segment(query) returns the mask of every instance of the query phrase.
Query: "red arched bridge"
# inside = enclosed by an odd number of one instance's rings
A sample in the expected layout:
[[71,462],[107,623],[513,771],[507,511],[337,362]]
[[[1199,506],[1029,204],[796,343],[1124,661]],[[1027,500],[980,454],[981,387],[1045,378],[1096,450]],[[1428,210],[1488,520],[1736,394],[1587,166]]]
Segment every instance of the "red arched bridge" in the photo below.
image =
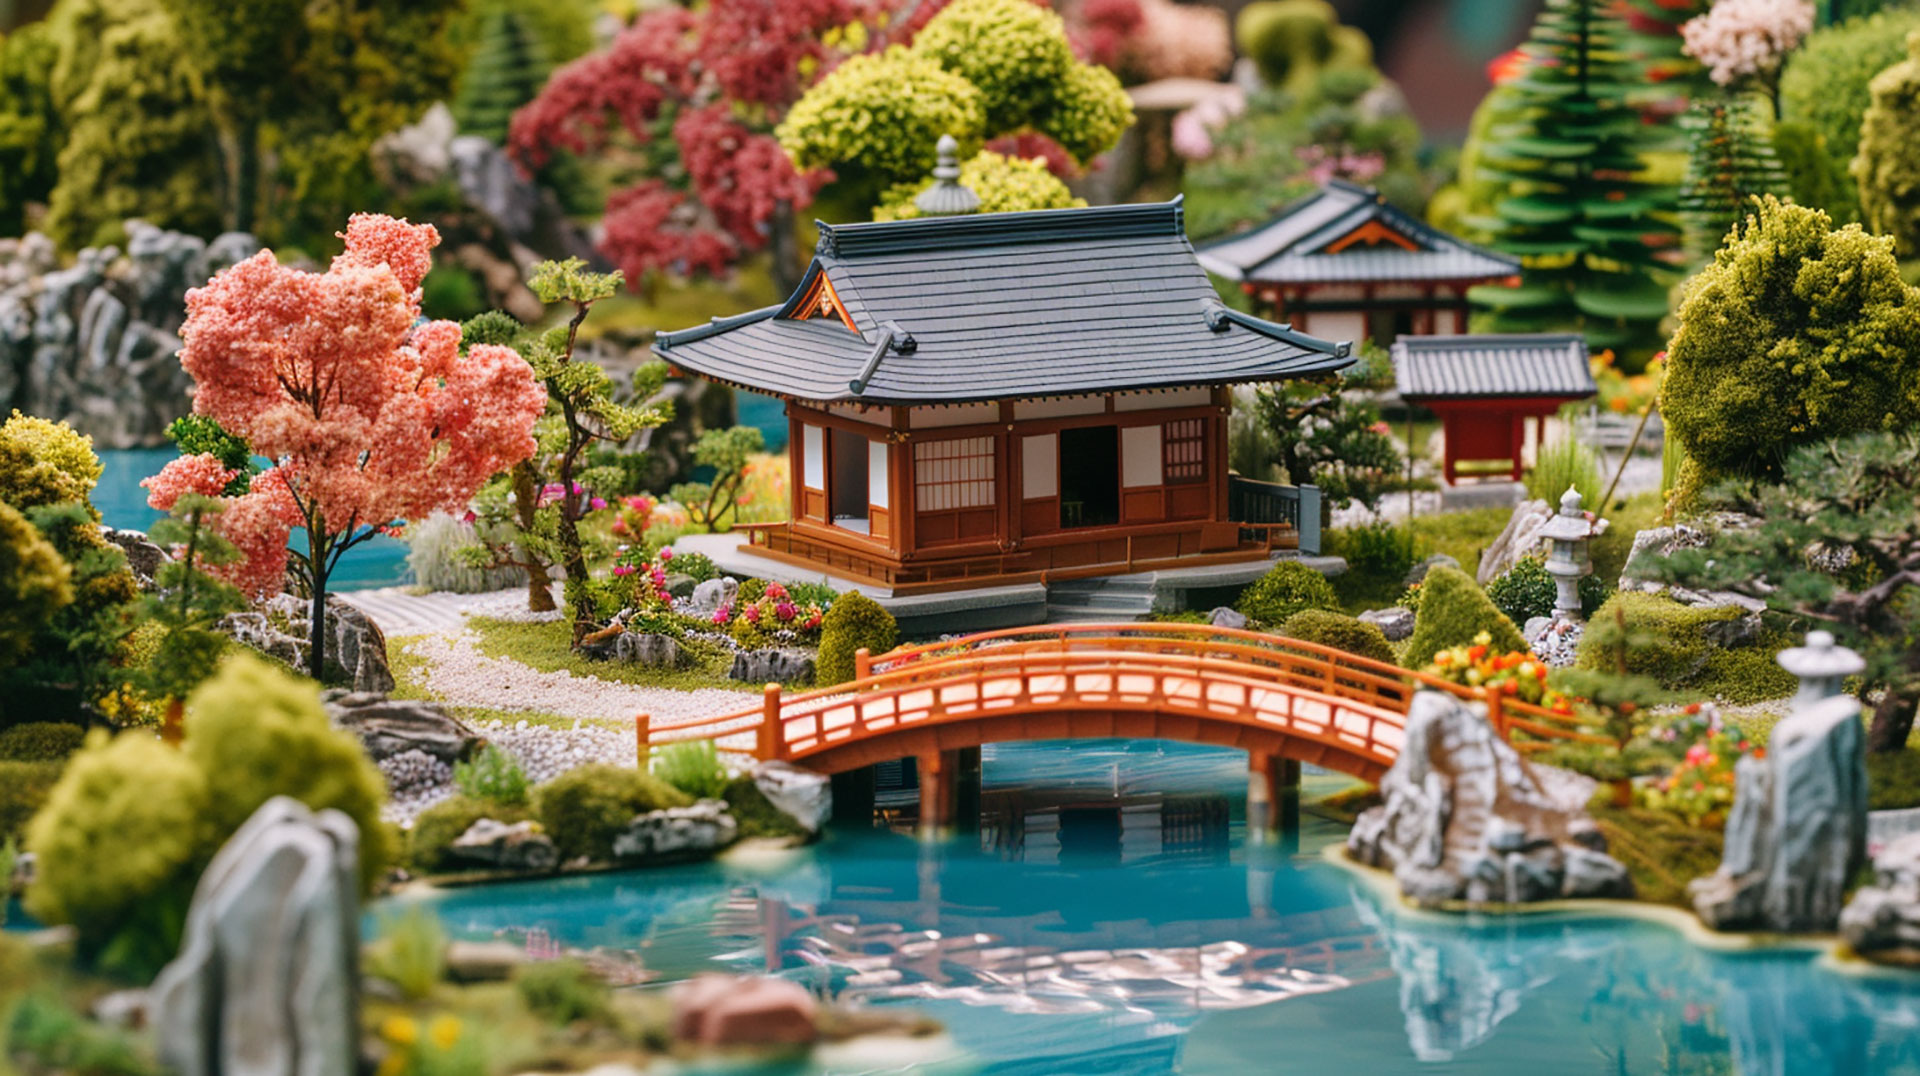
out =
[[996,631],[898,649],[875,657],[859,651],[855,681],[795,694],[769,683],[760,706],[729,715],[667,725],[637,719],[641,748],[701,738],[757,759],[781,759],[830,775],[909,756],[919,760],[923,825],[950,820],[957,753],[988,743],[1107,737],[1166,739],[1247,749],[1255,779],[1249,803],[1262,805],[1303,761],[1376,782],[1396,758],[1404,740],[1406,714],[1416,689],[1441,690],[1485,706],[1496,730],[1524,751],[1546,746],[1553,740],[1586,737],[1567,717],[1505,697],[1324,646],[1257,632],[1178,623],[1054,625]]

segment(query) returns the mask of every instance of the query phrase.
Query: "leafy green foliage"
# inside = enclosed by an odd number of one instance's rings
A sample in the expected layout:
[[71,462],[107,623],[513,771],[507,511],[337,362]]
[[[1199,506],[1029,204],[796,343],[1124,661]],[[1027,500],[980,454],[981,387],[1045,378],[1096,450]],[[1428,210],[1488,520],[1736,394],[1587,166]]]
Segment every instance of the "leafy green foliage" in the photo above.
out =
[[1650,133],[1628,96],[1639,85],[1639,72],[1628,55],[1626,24],[1601,0],[1548,0],[1524,47],[1530,61],[1522,73],[1507,83],[1509,107],[1494,117],[1481,161],[1488,177],[1505,183],[1505,194],[1493,204],[1492,245],[1525,259],[1521,286],[1481,285],[1470,294],[1492,332],[1581,330],[1592,347],[1651,353],[1658,345],[1658,323],[1668,312],[1663,253],[1676,236],[1661,217],[1673,192],[1641,177]]
[[1296,561],[1282,560],[1274,565],[1267,573],[1244,590],[1234,607],[1252,621],[1263,626],[1277,627],[1302,610],[1314,609],[1337,612],[1340,605],[1332,585],[1321,573]]
[[1594,511],[1604,511],[1600,501],[1605,488],[1598,456],[1585,445],[1570,437],[1562,437],[1546,444],[1537,452],[1535,465],[1527,472],[1525,482],[1528,496],[1549,502],[1549,507],[1556,507],[1567,489],[1573,488],[1581,494],[1582,504]]
[[592,763],[570,770],[535,789],[533,796],[534,815],[554,841],[563,862],[583,855],[594,861],[611,860],[613,839],[628,827],[636,815],[657,809],[691,805],[692,798],[658,778],[634,769]]
[[[981,151],[961,165],[958,182],[973,191],[980,201],[979,211],[983,213],[1011,212],[1079,207],[1087,204],[1049,171],[1044,159],[1009,157],[990,151]],[[872,216],[878,221],[911,219],[921,215],[913,200],[931,186],[934,181],[929,177],[919,182],[898,184],[886,190]]]
[[23,761],[0,759],[0,841],[15,839],[23,835],[28,822],[45,804],[64,767],[63,760]]
[[1858,154],[1850,164],[1850,174],[1857,180],[1863,221],[1870,230],[1893,238],[1896,255],[1904,259],[1920,255],[1920,194],[1912,179],[1920,165],[1920,38],[1909,37],[1907,57],[1876,75],[1868,86],[1872,100],[1862,119]]
[[529,781],[518,761],[509,753],[491,744],[486,744],[469,760],[457,762],[454,768],[454,780],[462,795],[490,805],[520,806],[528,802]]
[[84,504],[102,473],[102,465],[93,451],[91,438],[76,432],[69,424],[26,415],[16,409],[5,423],[0,425],[0,499],[20,510],[65,503]]
[[1594,615],[1580,643],[1574,668],[1619,673],[1622,632],[1626,633],[1624,673],[1649,678],[1666,691],[1717,697],[1739,705],[1784,697],[1793,693],[1797,680],[1778,666],[1774,655],[1787,642],[1779,633],[1768,631],[1740,646],[1728,646],[1723,641],[1732,623],[1747,615],[1740,607],[1695,608],[1659,595],[1623,591],[1608,599]]
[[675,788],[697,799],[719,798],[725,792],[729,781],[727,772],[711,740],[672,742],[653,752],[650,767],[652,774]]
[[1712,874],[1721,862],[1724,840],[1722,831],[1696,825],[1673,813],[1640,807],[1620,808],[1597,799],[1587,807],[1607,841],[1608,851],[1625,865],[1634,883],[1637,899],[1692,908],[1686,885],[1692,880]]
[[739,827],[739,835],[743,838],[780,838],[803,837],[808,834],[795,820],[773,805],[760,790],[750,774],[742,774],[733,778],[727,783],[723,796]]
[[1483,631],[1490,634],[1489,652],[1497,654],[1528,650],[1527,645],[1518,628],[1494,604],[1469,575],[1456,568],[1439,563],[1430,569],[1421,584],[1414,631],[1407,645],[1404,662],[1408,667],[1421,668],[1430,663],[1438,651],[1469,644]]
[[417,815],[407,835],[406,857],[409,864],[417,872],[445,871],[457,865],[447,854],[452,843],[483,817],[511,825],[528,819],[528,809],[486,802],[463,795],[454,795],[431,805]]
[[1920,420],[1920,291],[1903,282],[1890,240],[1867,235],[1854,225],[1834,232],[1825,212],[1766,199],[1685,289],[1659,404],[1668,429],[1685,451],[1677,495],[1683,504],[1723,476],[1777,476],[1782,456],[1796,446],[1858,431],[1901,428]]
[[0,37],[0,234],[17,235],[25,233],[27,203],[45,201],[57,180],[58,122],[52,95],[53,71],[60,54],[47,23],[31,23]]
[[693,446],[692,456],[695,467],[713,467],[715,476],[708,482],[678,484],[670,492],[670,497],[687,507],[688,517],[695,525],[710,530],[723,529],[729,518],[737,513],[737,499],[743,487],[750,458],[764,449],[764,436],[757,427],[737,426],[721,429],[708,429],[702,433]]
[[877,602],[858,591],[852,591],[838,597],[822,619],[820,648],[816,666],[816,683],[823,687],[854,680],[856,675],[855,660],[857,650],[864,648],[876,656],[892,649],[897,643],[898,629],[895,617]]
[[1253,59],[1263,78],[1270,86],[1297,88],[1312,85],[1325,70],[1371,70],[1373,63],[1372,43],[1365,33],[1357,28],[1340,25],[1334,8],[1323,0],[1261,0],[1242,9],[1234,27],[1239,52]]
[[683,552],[675,551],[669,565],[671,572],[686,575],[697,583],[718,578],[721,573],[710,557],[697,552]]
[[55,614],[73,601],[69,566],[23,515],[5,502],[0,502],[0,666],[15,663],[31,649],[35,636],[47,627]]
[[[1552,617],[1558,590],[1553,576],[1546,571],[1544,559],[1537,554],[1519,558],[1506,572],[1492,580],[1485,589],[1488,597],[1513,624],[1524,625],[1531,617]],[[1610,595],[1610,588],[1597,574],[1583,577],[1578,584],[1583,616],[1591,618]]]
[[361,880],[369,892],[393,857],[393,837],[378,815],[385,795],[385,782],[354,736],[331,728],[315,687],[245,653],[236,653],[187,700],[183,753],[207,778],[204,820],[221,839],[238,829],[265,801],[280,794],[293,797],[315,810],[338,809],[354,821],[360,832]]
[[579,959],[560,959],[526,964],[517,969],[514,976],[514,986],[523,1003],[533,1013],[556,1024],[569,1025],[578,1021],[604,1018],[609,1012],[610,988]]
[[1305,609],[1290,616],[1279,626],[1277,634],[1285,637],[1332,647],[1359,656],[1391,665],[1397,660],[1391,646],[1378,627],[1343,614],[1319,609]]
[[1376,405],[1363,396],[1342,390],[1360,385],[1345,380],[1330,382],[1297,380],[1255,389],[1253,411],[1266,436],[1260,440],[1272,456],[1268,469],[1275,465],[1292,484],[1316,484],[1333,507],[1344,507],[1357,501],[1374,510],[1386,494],[1406,488],[1406,459],[1394,443]]
[[[89,1076],[160,1076],[165,1070],[151,1060],[134,1032],[89,1018],[52,990],[40,989],[25,996],[11,1015],[11,1029],[0,1029],[0,1044],[13,1059],[27,1062],[27,1072],[85,1073]],[[0,1006],[0,1017],[8,1014]]]
[[1889,810],[1904,809],[1920,806],[1920,750],[1908,749],[1870,753],[1867,758],[1868,792],[1868,805],[1871,810]]
[[1699,262],[1709,259],[1732,228],[1751,208],[1751,199],[1765,195],[1786,196],[1791,191],[1786,170],[1775,152],[1769,103],[1750,95],[1697,98],[1680,121],[1689,138],[1687,168],[1678,200],[1689,255]]
[[[1909,6],[1816,29],[1787,60],[1779,82],[1780,118],[1803,142],[1822,152],[1825,182],[1796,182],[1793,189],[1797,202],[1826,212],[1841,225],[1860,221],[1857,189],[1847,170],[1859,147],[1863,118],[1871,102],[1869,83],[1877,74],[1904,59],[1906,34],[1920,27],[1920,10]],[[1811,139],[1796,134],[1801,127],[1813,133]]]
[[29,722],[0,731],[0,761],[42,762],[63,760],[78,750],[84,740],[85,730],[78,725],[61,722]]
[[[501,0],[476,5],[477,43],[460,80],[452,110],[462,132],[478,135],[498,145],[504,143],[514,111],[534,98],[543,86],[552,67],[529,10]],[[550,5],[564,10],[568,5]]]
[[418,1001],[429,997],[445,975],[448,938],[438,918],[426,905],[414,903],[401,912],[382,915],[380,937],[370,951],[369,973],[392,984],[406,999]]
[[231,640],[215,629],[223,616],[247,608],[239,589],[207,573],[207,569],[237,562],[242,554],[219,533],[214,523],[224,508],[221,500],[196,494],[182,494],[175,503],[171,515],[151,527],[150,537],[162,546],[179,550],[178,556],[161,564],[155,575],[156,590],[141,597],[142,611],[148,623],[161,627],[155,650],[140,664],[128,667],[123,678],[131,688],[152,699],[184,699],[193,689],[213,675]]
[[254,460],[250,445],[245,438],[224,429],[217,420],[205,415],[190,413],[175,420],[167,429],[166,434],[183,456],[206,454],[214,456],[225,469],[238,472],[222,492],[227,496],[238,496],[248,491],[252,476],[261,470]]
[[1920,435],[1910,431],[1898,434],[1865,434],[1796,450],[1786,460],[1778,484],[1730,483],[1709,493],[1707,506],[1744,512],[1760,520],[1756,527],[1720,532],[1706,549],[1677,551],[1671,558],[1646,566],[1650,576],[1690,587],[1726,590],[1761,598],[1773,609],[1826,629],[1867,658],[1863,697],[1877,692],[1869,748],[1887,752],[1905,747],[1920,696],[1920,529]]

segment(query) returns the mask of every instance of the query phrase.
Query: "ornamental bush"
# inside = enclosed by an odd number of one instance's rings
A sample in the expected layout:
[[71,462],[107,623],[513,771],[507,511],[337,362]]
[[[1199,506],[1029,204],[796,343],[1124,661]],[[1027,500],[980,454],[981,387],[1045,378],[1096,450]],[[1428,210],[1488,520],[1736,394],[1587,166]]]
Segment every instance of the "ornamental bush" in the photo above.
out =
[[898,628],[896,618],[878,603],[858,591],[853,591],[839,597],[823,617],[821,640],[816,666],[816,683],[823,687],[855,680],[855,658],[857,649],[865,648],[876,656],[892,649],[898,641]]
[[987,135],[984,95],[965,77],[945,69],[937,59],[896,45],[881,53],[855,56],[838,66],[791,108],[776,132],[782,146],[800,169],[829,168],[863,176],[879,187],[924,178],[935,165],[935,147],[940,136],[951,134],[959,143],[962,156],[975,152]]
[[614,837],[629,827],[636,815],[658,809],[692,805],[692,798],[658,778],[635,769],[604,764],[589,764],[566,772],[533,790],[534,816],[551,837],[563,862],[582,856],[595,861],[611,860]]
[[1360,29],[1340,25],[1334,8],[1323,0],[1266,0],[1243,7],[1234,27],[1239,51],[1253,60],[1265,81],[1271,86],[1296,88],[1309,85],[1326,69],[1367,69],[1373,65],[1372,41]]
[[32,762],[57,761],[67,758],[79,749],[85,737],[85,730],[78,725],[61,722],[30,722],[9,728],[0,733],[0,760]]
[[1331,647],[1359,656],[1392,665],[1396,660],[1392,648],[1378,627],[1343,614],[1319,609],[1307,609],[1290,616],[1279,626],[1278,635]]
[[527,803],[529,782],[523,768],[513,755],[489,743],[482,747],[470,760],[458,762],[454,767],[454,782],[463,795],[488,804],[518,806]]
[[981,95],[988,129],[998,132],[1040,125],[1052,105],[1053,87],[1077,65],[1060,15],[1026,0],[954,0],[916,36],[911,50],[970,83]]
[[351,818],[359,830],[361,882],[370,891],[393,857],[394,836],[379,816],[386,783],[355,737],[332,728],[321,706],[317,688],[247,653],[238,653],[226,660],[218,673],[195,690],[186,702],[184,754],[200,769],[208,781],[206,820],[221,840],[240,828],[268,798],[289,795],[316,811],[336,808]]
[[26,848],[36,854],[37,873],[25,899],[28,912],[46,924],[70,924],[77,930],[83,959],[97,959],[122,936],[154,929],[176,939],[198,874],[223,832],[214,825],[207,773],[188,755],[147,734],[129,733],[110,740],[96,732],[86,748],[72,759],[41,810],[27,826]]
[[1660,396],[1662,417],[1686,455],[1675,492],[1683,505],[1716,480],[1733,476],[1771,477],[1779,472],[1780,461],[1796,446],[1850,433],[1907,427],[1920,419],[1920,291],[1904,282],[1889,239],[1872,236],[1853,225],[1834,231],[1827,213],[1766,198],[1684,290]]
[[[1487,597],[1515,625],[1524,625],[1531,617],[1552,617],[1557,595],[1554,577],[1546,571],[1544,560],[1536,554],[1520,558],[1507,572],[1492,580],[1486,588]],[[1606,583],[1595,574],[1580,579],[1578,590],[1584,617],[1591,618],[1611,593]]]
[[92,447],[91,437],[80,434],[65,423],[24,415],[16,409],[5,423],[0,425],[0,499],[23,512],[30,508],[63,503],[85,503],[102,473],[102,466]]
[[71,569],[58,552],[20,512],[0,500],[0,666],[11,665],[27,654],[33,645],[34,637],[49,624],[55,613],[72,602]]
[[1908,35],[1906,59],[1881,71],[1869,84],[1871,102],[1862,120],[1858,151],[1848,171],[1857,183],[1863,222],[1872,232],[1893,237],[1896,255],[1906,260],[1920,253],[1920,186],[1913,177],[1920,173],[1920,29]]
[[1624,612],[1626,628],[1632,641],[1625,650],[1627,673],[1653,678],[1663,689],[1716,697],[1738,705],[1791,696],[1798,680],[1778,665],[1775,654],[1792,642],[1784,633],[1767,628],[1750,637],[1735,624],[1749,614],[1738,606],[1703,608],[1685,605],[1661,595],[1622,591],[1604,603],[1591,619],[1576,654],[1576,669],[1614,670],[1620,630],[1616,610]]
[[1861,140],[1863,118],[1871,103],[1870,82],[1880,72],[1901,61],[1906,56],[1905,37],[1920,26],[1920,9],[1905,7],[1816,29],[1788,59],[1779,81],[1780,120],[1813,128],[1833,179],[1825,188],[1832,193],[1831,201],[1809,201],[1800,184],[1795,186],[1796,198],[1808,206],[1825,210],[1841,225],[1860,220],[1856,189],[1847,172]]
[[1488,650],[1493,653],[1525,652],[1528,648],[1519,630],[1464,571],[1444,565],[1437,565],[1430,569],[1421,585],[1414,630],[1405,652],[1404,664],[1414,669],[1428,666],[1438,652],[1457,646],[1468,646],[1482,631],[1489,634]]
[[1244,589],[1235,605],[1236,610],[1258,624],[1269,627],[1279,626],[1296,613],[1309,609],[1339,611],[1340,605],[1332,584],[1321,573],[1296,561],[1284,560],[1277,563],[1263,577]]
[[22,835],[30,819],[44,806],[52,789],[62,774],[64,763],[58,760],[34,761],[0,760],[0,845]]

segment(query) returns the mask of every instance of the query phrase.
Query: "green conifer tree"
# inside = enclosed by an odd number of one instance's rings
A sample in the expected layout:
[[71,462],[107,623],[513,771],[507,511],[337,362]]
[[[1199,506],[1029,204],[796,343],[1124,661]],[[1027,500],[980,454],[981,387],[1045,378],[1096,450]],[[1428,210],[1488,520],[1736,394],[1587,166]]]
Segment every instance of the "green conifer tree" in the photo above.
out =
[[1788,192],[1788,178],[1774,147],[1766,103],[1752,96],[1716,96],[1697,99],[1680,121],[1689,138],[1687,170],[1678,202],[1685,229],[1687,254],[1698,263],[1709,259],[1735,224],[1752,210],[1751,198],[1768,195],[1784,198]]
[[1593,347],[1649,352],[1659,344],[1658,325],[1667,308],[1666,253],[1677,233],[1655,215],[1671,202],[1671,191],[1640,178],[1648,136],[1640,111],[1628,100],[1641,83],[1641,72],[1625,53],[1627,28],[1600,0],[1548,0],[1522,50],[1529,62],[1523,74],[1507,83],[1512,105],[1494,123],[1483,157],[1484,168],[1507,190],[1494,204],[1493,246],[1524,258],[1523,283],[1514,287],[1491,285],[1475,288],[1470,298],[1489,312],[1481,321],[1492,331],[1582,330]]
[[472,58],[462,77],[453,110],[462,132],[482,136],[498,144],[504,143],[513,112],[534,98],[542,88],[551,69],[543,47],[523,13],[503,3],[493,3],[480,16],[479,35]]

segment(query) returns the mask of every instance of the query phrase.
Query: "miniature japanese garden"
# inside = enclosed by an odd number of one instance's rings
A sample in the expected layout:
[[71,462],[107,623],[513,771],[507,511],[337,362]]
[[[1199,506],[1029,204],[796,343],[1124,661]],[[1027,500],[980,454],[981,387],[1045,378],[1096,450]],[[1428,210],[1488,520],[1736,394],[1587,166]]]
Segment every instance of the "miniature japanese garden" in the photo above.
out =
[[171,0],[0,0],[0,1074],[499,1076],[643,1072],[1214,1073],[1301,1070],[1920,1072],[1920,285],[1920,5],[1869,0],[1548,0],[1518,5],[1297,0],[371,0],[353,5]]

